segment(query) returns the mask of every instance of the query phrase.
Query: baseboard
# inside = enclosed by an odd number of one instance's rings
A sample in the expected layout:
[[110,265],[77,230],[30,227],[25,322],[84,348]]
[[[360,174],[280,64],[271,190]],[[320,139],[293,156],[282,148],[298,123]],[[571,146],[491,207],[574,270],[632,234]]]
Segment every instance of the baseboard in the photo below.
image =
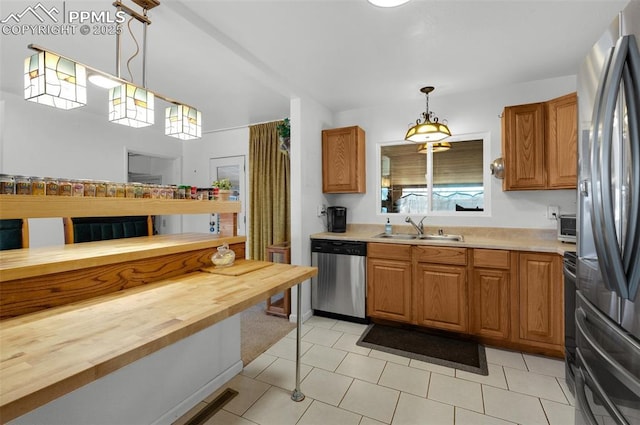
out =
[[[304,313],[303,312],[302,321],[304,322],[313,316],[313,310],[309,310]],[[297,315],[295,314],[291,314],[289,317],[289,321],[293,323],[297,323]]]
[[152,423],[154,425],[170,425],[215,391],[220,388],[243,370],[243,366],[242,361],[240,360],[234,364],[198,390],[193,394]]

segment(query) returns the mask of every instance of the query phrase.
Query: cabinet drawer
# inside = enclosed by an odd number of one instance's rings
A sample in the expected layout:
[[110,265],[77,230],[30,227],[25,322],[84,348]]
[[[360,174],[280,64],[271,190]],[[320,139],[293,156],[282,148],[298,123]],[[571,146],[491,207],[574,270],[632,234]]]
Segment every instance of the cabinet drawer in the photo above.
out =
[[509,251],[504,250],[482,249],[473,249],[473,263],[474,267],[481,267],[505,269],[510,269],[510,255]]
[[411,257],[411,245],[383,243],[368,243],[367,250],[367,256],[369,257],[391,259],[410,261]]
[[414,246],[413,255],[414,260],[418,262],[424,262],[442,264],[466,265],[467,261],[466,256],[466,248],[426,246]]

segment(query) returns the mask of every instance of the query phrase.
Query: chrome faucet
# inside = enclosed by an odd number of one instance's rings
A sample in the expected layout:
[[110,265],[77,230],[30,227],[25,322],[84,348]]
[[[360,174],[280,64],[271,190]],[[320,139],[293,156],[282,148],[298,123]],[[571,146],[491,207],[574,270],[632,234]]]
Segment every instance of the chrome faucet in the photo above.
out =
[[415,228],[419,235],[423,235],[424,234],[423,221],[427,218],[426,216],[422,218],[418,224],[417,224],[412,220],[410,216],[407,216],[404,221],[409,223]]

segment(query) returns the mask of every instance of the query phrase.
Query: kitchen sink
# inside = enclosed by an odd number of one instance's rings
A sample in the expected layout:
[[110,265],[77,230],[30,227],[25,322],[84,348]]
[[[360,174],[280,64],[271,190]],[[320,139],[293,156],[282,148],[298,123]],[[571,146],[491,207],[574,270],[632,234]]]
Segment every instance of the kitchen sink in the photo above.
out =
[[453,241],[460,241],[460,242],[464,241],[464,239],[462,235],[447,234],[425,234],[423,235],[416,235],[416,239],[427,240]]
[[390,234],[382,233],[381,234],[375,235],[374,238],[388,239],[395,240],[422,240],[445,241],[457,241],[461,242],[465,240],[462,235],[446,234],[424,234],[422,235],[414,234],[394,233]]
[[419,235],[415,234],[404,234],[396,233],[390,234],[383,233],[376,235],[373,237],[378,238],[399,240],[410,240],[417,239]]

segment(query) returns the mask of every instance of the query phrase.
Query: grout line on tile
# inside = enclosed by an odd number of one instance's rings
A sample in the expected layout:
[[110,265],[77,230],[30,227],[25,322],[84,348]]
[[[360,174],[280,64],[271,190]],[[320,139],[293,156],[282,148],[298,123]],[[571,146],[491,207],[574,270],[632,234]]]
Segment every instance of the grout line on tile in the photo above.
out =
[[[564,404],[571,405],[569,398],[566,393],[564,388],[558,377],[555,377],[556,382],[557,382],[560,387],[561,391],[565,398],[566,403]],[[568,383],[567,384],[568,386]]]
[[[306,413],[314,402],[318,400],[314,399],[313,399],[309,397],[309,401],[310,399],[311,401],[300,417],[296,422],[297,425],[302,419],[302,418]],[[305,396],[305,398],[303,400],[307,399],[307,396]],[[300,401],[302,401],[301,399]],[[318,402],[320,402],[319,400]]]
[[540,405],[545,416],[545,418],[548,424],[551,424],[551,422],[547,413],[544,407],[544,405],[539,397],[538,396],[538,401]]
[[[486,415],[486,410],[484,392],[484,384],[481,384],[481,396],[483,411],[483,415]],[[455,421],[454,419],[454,423],[455,425]]]

